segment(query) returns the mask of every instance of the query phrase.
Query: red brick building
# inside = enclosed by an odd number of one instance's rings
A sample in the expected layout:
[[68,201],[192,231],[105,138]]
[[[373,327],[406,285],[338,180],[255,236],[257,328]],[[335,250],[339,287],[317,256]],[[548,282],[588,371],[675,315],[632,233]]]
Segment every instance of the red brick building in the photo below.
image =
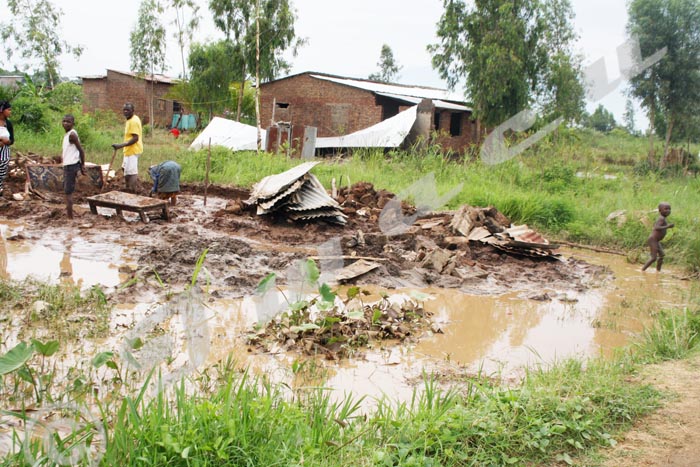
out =
[[135,114],[139,116],[144,124],[149,123],[150,117],[150,108],[149,103],[153,100],[153,113],[155,125],[164,127],[172,123],[174,113],[180,113],[180,104],[164,97],[177,80],[158,74],[139,77],[136,73],[107,70],[107,74],[102,76],[82,77],[84,101],[83,112],[93,112],[97,110],[111,110],[121,115],[124,102],[133,102],[135,109]]
[[445,147],[461,153],[471,143],[478,140],[478,126],[462,97],[442,89],[382,83],[369,80],[349,78],[314,72],[305,72],[261,84],[261,121],[264,128],[279,122],[287,122],[292,124],[317,127],[317,137],[340,136],[369,127],[389,118],[425,99],[431,99],[434,107],[431,128],[441,134],[439,141]]

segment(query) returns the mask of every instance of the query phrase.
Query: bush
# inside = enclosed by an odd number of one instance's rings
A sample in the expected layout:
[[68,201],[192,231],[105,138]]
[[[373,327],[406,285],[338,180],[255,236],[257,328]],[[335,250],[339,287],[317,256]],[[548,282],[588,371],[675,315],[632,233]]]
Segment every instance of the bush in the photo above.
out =
[[53,90],[48,93],[47,98],[47,103],[51,109],[63,114],[70,113],[75,113],[82,110],[81,108],[83,96],[82,88],[80,85],[70,82],[63,82],[55,86]]
[[40,133],[48,131],[50,127],[50,108],[44,103],[38,100],[23,96],[19,96],[13,102],[13,113],[16,121],[30,131],[36,133]]
[[573,205],[569,201],[553,198],[544,201],[539,212],[534,217],[534,219],[537,224],[553,230],[559,230],[572,221],[575,217],[575,213]]
[[576,182],[575,171],[571,166],[560,163],[555,163],[546,167],[542,173],[541,178],[544,183],[544,188],[549,192],[561,192],[571,188],[572,185]]

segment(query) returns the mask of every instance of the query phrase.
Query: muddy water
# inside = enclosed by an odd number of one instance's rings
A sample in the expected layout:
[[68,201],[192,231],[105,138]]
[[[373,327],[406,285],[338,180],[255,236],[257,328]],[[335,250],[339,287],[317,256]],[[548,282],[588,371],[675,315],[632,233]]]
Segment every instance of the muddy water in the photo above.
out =
[[6,223],[0,225],[0,276],[19,281],[30,278],[52,283],[60,282],[71,282],[83,288],[89,288],[96,284],[105,287],[113,287],[125,280],[126,276],[119,273],[119,265],[127,262],[126,245],[122,245],[116,235],[104,238],[102,242],[88,242],[78,234],[70,231],[48,230],[39,238],[25,238],[21,225]]
[[[264,373],[294,388],[322,384],[334,389],[338,397],[350,392],[358,396],[378,397],[386,394],[395,399],[407,399],[424,371],[440,374],[455,380],[478,372],[517,380],[525,366],[546,365],[563,358],[609,355],[639,333],[654,311],[662,307],[681,306],[689,296],[688,283],[680,281],[672,268],[667,268],[660,274],[653,272],[641,273],[638,266],[627,264],[622,257],[566,249],[563,254],[611,268],[614,278],[602,286],[584,291],[543,289],[536,292],[513,292],[500,296],[468,295],[449,290],[421,290],[426,308],[433,312],[441,332],[423,336],[416,342],[400,345],[385,343],[358,352],[354,357],[340,363],[310,359],[275,349],[267,354],[252,354],[245,344],[245,336],[258,319],[259,303],[250,297],[237,300],[216,300],[205,298],[200,316],[191,317],[180,310],[165,310],[154,296],[151,305],[122,303],[112,313],[112,338],[85,346],[96,351],[119,350],[126,336],[133,340],[135,329],[142,329],[145,337],[156,325],[165,332],[152,350],[154,356],[159,354],[158,344],[167,347],[167,352],[159,352],[173,375],[182,375],[184,369],[214,363],[230,355],[242,366],[249,366],[255,373]],[[8,239],[18,237],[22,226],[0,223],[0,274],[18,280],[31,276],[52,282],[69,280],[85,288],[95,285],[114,287],[125,280],[118,267],[131,261],[128,244],[116,236],[87,241],[80,236],[79,230],[47,232],[42,238]],[[296,360],[315,371],[293,374],[291,367]],[[388,292],[393,295],[413,293],[408,290]]]

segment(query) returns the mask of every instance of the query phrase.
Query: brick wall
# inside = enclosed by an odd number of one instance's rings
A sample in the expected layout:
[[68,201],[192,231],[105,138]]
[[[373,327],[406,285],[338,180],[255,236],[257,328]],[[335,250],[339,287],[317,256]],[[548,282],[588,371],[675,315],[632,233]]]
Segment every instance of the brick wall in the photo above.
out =
[[[137,78],[130,75],[108,70],[106,78],[83,78],[84,112],[93,112],[97,110],[111,110],[121,116],[124,103],[133,102],[135,109],[135,114],[139,116],[144,124],[149,123],[149,100],[152,92],[151,81]],[[153,86],[154,106],[154,119],[157,126],[166,126],[172,123],[173,109],[173,101],[164,99],[164,97],[172,85],[165,83],[156,82]]]
[[[478,142],[477,128],[477,124],[476,120],[472,119],[470,113],[462,112],[455,112],[443,109],[436,109],[433,118],[433,128],[439,133],[436,140],[442,147],[458,153],[463,153],[470,144]],[[460,115],[459,134],[454,136],[450,133],[456,128],[451,128],[452,118],[453,114]]]
[[[261,121],[264,128],[269,127],[271,123],[273,99],[276,103],[274,121],[286,121],[296,125],[314,126],[318,129],[317,137],[338,136],[353,132],[381,122],[382,107],[376,104],[376,99],[371,92],[327,81],[314,78],[307,74],[303,74],[261,85]],[[279,107],[280,104],[289,104],[286,108]]]
[[[300,74],[261,85],[261,121],[263,128],[270,127],[274,104],[274,121],[290,122],[294,125],[314,126],[318,129],[317,137],[337,136],[351,133],[381,122],[383,109],[381,103],[385,98],[377,98],[372,92],[324,80],[314,78],[308,74]],[[477,140],[476,124],[469,113],[461,112],[460,132],[458,136],[450,136],[451,111],[438,109],[437,115],[439,119],[439,128],[446,132],[437,140],[442,146],[461,154],[469,144]],[[402,111],[410,106],[401,104],[397,110]]]

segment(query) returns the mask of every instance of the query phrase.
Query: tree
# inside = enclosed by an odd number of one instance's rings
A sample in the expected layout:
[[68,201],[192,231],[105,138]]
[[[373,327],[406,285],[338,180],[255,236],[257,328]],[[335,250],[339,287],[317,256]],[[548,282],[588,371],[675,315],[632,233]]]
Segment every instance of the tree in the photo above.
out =
[[175,17],[172,22],[176,28],[174,35],[180,50],[182,66],[182,79],[187,79],[187,70],[185,64],[185,49],[189,42],[189,33],[192,33],[198,29],[200,20],[199,11],[199,6],[192,0],[170,0],[170,5],[174,11]]
[[379,62],[376,63],[379,68],[379,72],[370,74],[368,78],[371,80],[388,83],[393,82],[398,78],[398,74],[402,67],[397,64],[394,57],[392,49],[387,44],[383,44],[381,49]]
[[[82,52],[82,47],[70,45],[67,41],[61,39],[60,22],[63,13],[61,9],[56,7],[48,0],[7,0],[7,5],[14,20],[11,24],[3,23],[0,27],[0,34],[4,43],[4,50],[8,57],[12,56],[13,50],[18,50],[23,58],[30,61],[35,60],[40,63],[42,75],[48,85],[51,89],[60,81],[59,68],[59,58],[65,54],[71,54],[78,58]],[[9,44],[13,41],[16,48]]]
[[153,124],[153,93],[154,82],[153,77],[156,69],[162,73],[166,69],[165,56],[165,29],[160,20],[160,16],[163,12],[163,8],[158,0],[142,0],[139,8],[137,23],[130,33],[130,44],[131,70],[142,76],[151,74],[151,95],[149,101],[149,122]]
[[222,113],[226,110],[234,107],[235,103],[230,88],[231,84],[240,80],[241,75],[236,63],[228,58],[237,55],[233,45],[230,41],[222,40],[217,42],[206,44],[192,44],[188,62],[191,73],[190,79],[187,85],[188,89],[185,102],[190,102],[193,109],[198,112],[206,112],[210,119],[214,113]]
[[130,46],[131,70],[141,75],[154,74],[155,69],[161,73],[165,71],[166,65],[165,56],[166,52],[165,43],[165,29],[159,17],[164,11],[162,6],[158,0],[142,0],[138,12],[137,22],[130,34]]
[[585,120],[586,126],[595,130],[606,133],[612,130],[617,126],[613,114],[603,107],[603,105],[599,105],[593,113]]
[[625,110],[623,115],[623,119],[625,124],[625,127],[629,133],[633,135],[636,133],[635,124],[634,107],[631,99],[628,98],[626,101]]
[[[259,63],[259,78],[261,82],[273,79],[281,72],[289,70],[290,66],[283,56],[284,51],[291,49],[294,56],[298,49],[306,41],[296,37],[294,26],[296,17],[289,0],[262,0],[255,2],[248,0],[209,0],[209,8],[213,15],[215,26],[224,33],[226,40],[231,42],[236,55],[231,57],[237,64],[243,77],[239,82],[240,96],[244,96],[245,81],[252,76],[256,68],[256,63]],[[242,100],[238,102],[237,118],[240,119]],[[259,38],[259,60],[256,45]],[[259,16],[259,35],[256,20]],[[259,15],[255,14],[259,7]]]
[[548,62],[543,71],[542,81],[538,98],[539,104],[548,120],[552,120],[558,117],[562,117],[567,121],[578,121],[585,112],[585,97],[586,91],[583,84],[582,57],[574,52],[573,45],[578,38],[572,26],[574,15],[570,0],[549,0],[543,4],[543,15],[544,21],[547,26],[544,31],[543,45],[548,52]]
[[475,0],[471,8],[464,0],[443,0],[444,12],[438,24],[437,36],[441,42],[427,46],[433,56],[432,63],[451,88],[463,82],[478,118],[488,126],[495,126],[535,104],[543,111],[573,119],[582,112],[583,92],[581,81],[580,60],[572,55],[571,48],[575,35],[570,25],[572,11],[568,0],[553,0],[543,3],[539,0]]
[[629,5],[627,31],[630,36],[638,40],[642,57],[646,57],[666,47],[668,51],[662,60],[633,77],[630,81],[631,94],[641,100],[641,104],[647,111],[650,123],[650,141],[649,160],[654,163],[653,138],[655,125],[660,118],[665,124],[665,139],[664,152],[659,165],[661,166],[666,157],[675,126],[693,114],[700,101],[700,0],[632,0]]

